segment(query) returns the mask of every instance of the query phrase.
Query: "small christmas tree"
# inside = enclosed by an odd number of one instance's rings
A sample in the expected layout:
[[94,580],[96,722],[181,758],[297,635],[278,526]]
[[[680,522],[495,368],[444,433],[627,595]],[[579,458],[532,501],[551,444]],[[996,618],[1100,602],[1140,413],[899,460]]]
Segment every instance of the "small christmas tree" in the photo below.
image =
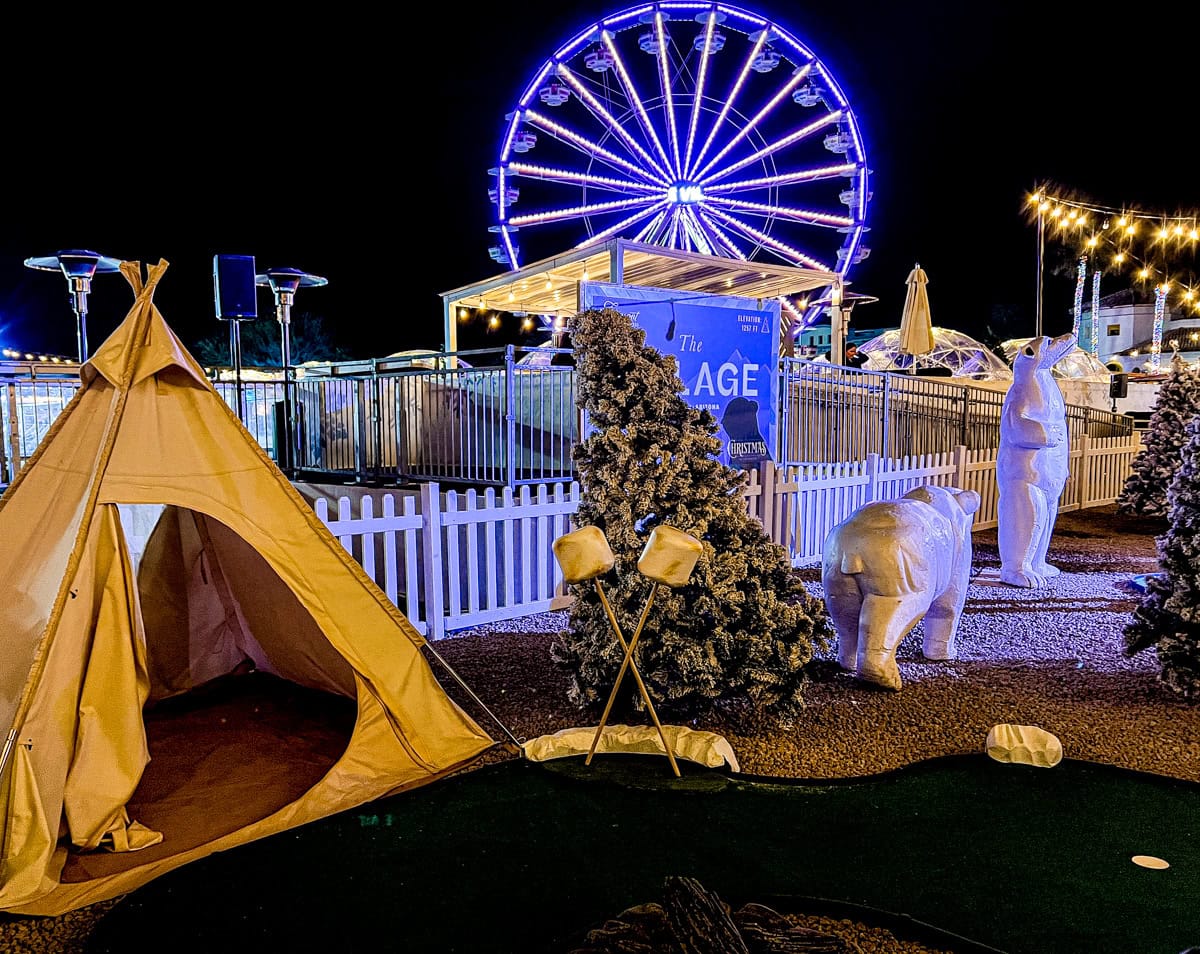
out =
[[1165,518],[1167,514],[1167,490],[1178,467],[1186,425],[1200,408],[1200,368],[1188,366],[1176,354],[1172,359],[1170,373],[1161,384],[1154,407],[1143,438],[1143,447],[1136,457],[1117,501],[1117,511],[1122,514]]
[[1200,416],[1194,416],[1186,426],[1180,464],[1167,492],[1169,528],[1157,541],[1160,572],[1148,578],[1146,594],[1124,631],[1125,655],[1130,656],[1151,646],[1155,647],[1160,666],[1159,681],[1187,701],[1200,701]]
[[[675,358],[645,345],[645,335],[621,312],[607,309],[582,312],[570,322],[578,375],[578,402],[588,415],[591,433],[578,444],[573,455],[583,490],[575,524],[597,526],[605,533],[617,562],[602,583],[628,640],[632,636],[651,586],[635,567],[651,531],[660,524],[677,528],[701,540],[704,550],[687,585],[673,590],[660,586],[638,643],[638,667],[658,709],[690,714],[710,708],[719,700],[744,700],[757,710],[783,712],[802,705],[802,685],[816,646],[824,648],[832,634],[823,602],[812,597],[792,570],[785,548],[771,541],[760,522],[750,515],[742,491],[746,474],[717,460],[721,447],[716,420],[710,411],[691,407],[680,395],[684,388]],[[570,672],[570,699],[581,707],[606,700],[624,657],[593,587],[578,586],[569,616],[569,628],[552,647],[553,659]],[[630,691],[622,703],[641,708],[640,696]]]

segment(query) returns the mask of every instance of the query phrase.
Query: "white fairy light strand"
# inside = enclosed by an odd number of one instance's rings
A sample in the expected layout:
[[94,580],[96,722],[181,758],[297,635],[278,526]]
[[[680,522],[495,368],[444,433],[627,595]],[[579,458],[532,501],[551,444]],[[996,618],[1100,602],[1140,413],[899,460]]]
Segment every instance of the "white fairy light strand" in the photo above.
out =
[[1072,332],[1077,342],[1080,332],[1083,296],[1088,260],[1087,256],[1081,256],[1077,264],[1077,273],[1073,307],[1073,325]]
[[1149,366],[1152,373],[1157,373],[1160,369],[1161,348],[1163,325],[1163,317],[1168,288],[1168,284],[1164,283],[1155,288],[1155,295],[1153,333]]

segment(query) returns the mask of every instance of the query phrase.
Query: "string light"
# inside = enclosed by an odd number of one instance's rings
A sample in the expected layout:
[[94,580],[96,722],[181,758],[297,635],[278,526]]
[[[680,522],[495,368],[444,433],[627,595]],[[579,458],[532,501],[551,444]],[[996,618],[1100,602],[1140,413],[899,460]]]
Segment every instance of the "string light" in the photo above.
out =
[[[1131,277],[1157,286],[1168,285],[1170,299],[1192,282],[1200,237],[1200,211],[1171,213],[1105,206],[1069,193],[1056,193],[1048,189],[1039,189],[1029,196],[1028,210],[1044,225],[1046,237],[1075,247],[1099,268],[1102,256],[1106,268],[1119,272],[1129,268]],[[1089,220],[1099,222],[1101,227],[1084,234],[1079,226]]]
[[1090,350],[1093,354],[1098,355],[1099,300],[1101,276],[1101,270],[1094,270],[1092,278],[1092,317],[1090,341]]

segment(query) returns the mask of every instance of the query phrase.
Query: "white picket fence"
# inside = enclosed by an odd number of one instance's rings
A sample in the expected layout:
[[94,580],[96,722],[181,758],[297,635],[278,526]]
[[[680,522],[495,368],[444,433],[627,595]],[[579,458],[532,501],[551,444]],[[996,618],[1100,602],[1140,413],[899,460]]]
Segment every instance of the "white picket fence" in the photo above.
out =
[[[553,540],[572,529],[580,492],[579,484],[571,482],[478,491],[442,491],[437,483],[422,484],[419,494],[382,493],[377,515],[375,498],[363,496],[358,514],[353,514],[350,497],[339,498],[337,515],[331,517],[326,499],[315,500],[316,514],[420,632],[433,640],[475,625],[548,611],[562,588],[562,576],[552,551]],[[996,451],[957,448],[952,452],[889,460],[871,454],[865,461],[775,467],[769,462],[749,474],[744,490],[748,512],[762,522],[772,540],[784,546],[796,567],[819,560],[827,532],[867,502],[897,498],[917,485],[934,484],[978,491],[982,501],[972,529],[979,530],[997,526]],[[1070,477],[1060,499],[1061,512],[1114,503],[1141,443],[1137,432],[1129,438],[1077,439],[1071,449]]]

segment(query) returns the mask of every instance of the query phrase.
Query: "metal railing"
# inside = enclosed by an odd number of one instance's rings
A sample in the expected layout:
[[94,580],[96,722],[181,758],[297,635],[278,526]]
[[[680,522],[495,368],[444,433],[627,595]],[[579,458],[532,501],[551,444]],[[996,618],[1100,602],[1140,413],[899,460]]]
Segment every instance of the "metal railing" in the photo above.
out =
[[0,482],[7,485],[34,452],[54,421],[74,396],[80,385],[78,377],[46,380],[13,378],[0,379],[0,413],[5,423],[5,440],[0,443]]
[[[787,357],[781,361],[779,438],[777,460],[782,464],[818,463],[865,459],[869,453],[893,458],[945,452],[960,445],[970,450],[999,446],[1000,421],[1004,391],[937,378],[863,370]],[[1067,421],[1071,438],[1128,436],[1133,430],[1132,418],[1092,407],[1067,404]]]
[[[569,350],[507,346],[417,359],[383,359],[309,367],[295,384],[295,471],[308,479],[376,483],[411,480],[509,487],[574,479],[573,449],[586,431],[577,401],[576,373]],[[945,379],[867,371],[787,357],[781,361],[776,460],[783,465],[942,453],[959,446],[972,450],[997,446],[1004,392]],[[9,483],[78,388],[78,379],[0,378],[0,406],[9,429],[0,456],[0,478]],[[281,380],[243,380],[240,407],[234,382],[215,381],[216,389],[272,458],[281,462],[284,386]],[[1132,418],[1092,407],[1067,404],[1071,439],[1127,436],[1134,430]],[[519,360],[526,353],[538,363]]]
[[284,396],[283,382],[279,381],[264,381],[242,382],[242,407],[238,407],[236,383],[216,380],[214,387],[227,404],[236,412],[249,432],[274,460],[279,460],[276,445],[277,422],[276,416]]
[[[477,485],[514,486],[567,479],[574,473],[571,455],[581,431],[573,367],[554,365],[554,360],[571,360],[569,349],[503,347],[424,357],[347,362],[305,369],[305,376],[295,382],[296,469],[306,475],[374,482],[426,480]],[[279,461],[276,435],[284,424],[280,408],[284,397],[283,382],[245,383],[243,419],[258,441]],[[222,381],[217,388],[229,405],[236,405],[235,384]]]

